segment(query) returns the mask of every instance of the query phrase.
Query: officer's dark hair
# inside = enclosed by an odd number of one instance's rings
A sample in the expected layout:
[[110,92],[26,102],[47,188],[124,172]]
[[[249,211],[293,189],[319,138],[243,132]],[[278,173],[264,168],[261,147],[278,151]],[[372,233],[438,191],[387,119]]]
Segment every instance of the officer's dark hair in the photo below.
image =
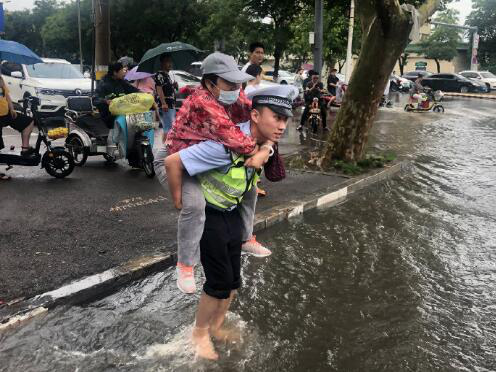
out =
[[318,72],[314,71],[316,70],[311,69],[310,71],[309,69],[308,76],[310,77],[314,75],[318,75]]
[[262,112],[264,108],[268,108],[267,106],[262,104],[256,103],[254,104],[252,104],[252,110],[256,110],[260,112],[258,113],[262,113]]
[[124,66],[121,62],[114,62],[116,63],[111,63],[108,67],[108,75],[111,76],[112,76],[114,72],[118,72],[125,67]]
[[263,48],[261,49],[265,50],[264,44],[263,44],[260,42],[254,42],[249,45],[249,49],[250,53],[252,53],[258,48]]
[[202,76],[201,83],[202,87],[206,89],[207,89],[206,81],[210,81],[213,84],[217,85],[218,79],[218,75],[214,74],[205,74]]
[[253,64],[250,64],[246,70],[246,73],[254,77],[256,77],[262,73],[262,69],[259,65]]

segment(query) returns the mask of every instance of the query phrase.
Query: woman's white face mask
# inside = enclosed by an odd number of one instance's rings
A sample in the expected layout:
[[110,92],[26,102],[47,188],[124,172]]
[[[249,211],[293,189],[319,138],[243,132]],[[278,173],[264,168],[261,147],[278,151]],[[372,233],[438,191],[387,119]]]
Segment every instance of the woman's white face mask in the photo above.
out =
[[218,98],[219,102],[225,105],[231,105],[235,103],[239,98],[240,93],[240,89],[238,89],[234,91],[226,91],[219,89],[220,93]]
[[212,85],[216,87],[219,91],[219,97],[217,98],[220,103],[224,105],[231,105],[235,103],[239,98],[240,92],[240,87],[236,90],[230,91],[223,90],[221,89],[216,85],[212,83]]

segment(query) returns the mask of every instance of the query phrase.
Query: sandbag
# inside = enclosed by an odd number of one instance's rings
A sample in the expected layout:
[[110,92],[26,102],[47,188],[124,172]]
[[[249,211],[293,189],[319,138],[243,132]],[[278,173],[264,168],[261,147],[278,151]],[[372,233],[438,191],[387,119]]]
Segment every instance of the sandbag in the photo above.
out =
[[146,93],[132,93],[127,95],[113,99],[109,107],[109,111],[116,116],[121,115],[125,115],[139,113],[143,113],[149,111],[153,105],[154,101],[154,97],[150,94]]

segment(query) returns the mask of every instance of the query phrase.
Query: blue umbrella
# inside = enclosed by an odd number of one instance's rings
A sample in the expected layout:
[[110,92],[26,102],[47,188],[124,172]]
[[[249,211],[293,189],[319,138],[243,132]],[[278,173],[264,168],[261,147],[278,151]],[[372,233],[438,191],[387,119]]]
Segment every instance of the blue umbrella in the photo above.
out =
[[22,44],[18,43],[14,41],[0,40],[0,61],[5,60],[9,62],[21,64],[30,64],[43,63],[40,57],[28,48]]

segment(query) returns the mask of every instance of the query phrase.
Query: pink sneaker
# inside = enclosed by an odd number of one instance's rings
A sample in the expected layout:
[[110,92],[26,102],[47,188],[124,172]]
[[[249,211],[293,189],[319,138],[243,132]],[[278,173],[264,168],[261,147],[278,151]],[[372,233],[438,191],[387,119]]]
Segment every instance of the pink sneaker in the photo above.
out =
[[242,248],[242,252],[245,253],[249,254],[256,257],[265,257],[270,256],[272,252],[257,241],[255,235],[251,235],[253,236],[247,241],[243,243]]
[[178,263],[176,267],[177,282],[177,286],[180,291],[186,294],[192,294],[196,292],[196,286],[194,276],[194,266],[187,266],[183,264]]

